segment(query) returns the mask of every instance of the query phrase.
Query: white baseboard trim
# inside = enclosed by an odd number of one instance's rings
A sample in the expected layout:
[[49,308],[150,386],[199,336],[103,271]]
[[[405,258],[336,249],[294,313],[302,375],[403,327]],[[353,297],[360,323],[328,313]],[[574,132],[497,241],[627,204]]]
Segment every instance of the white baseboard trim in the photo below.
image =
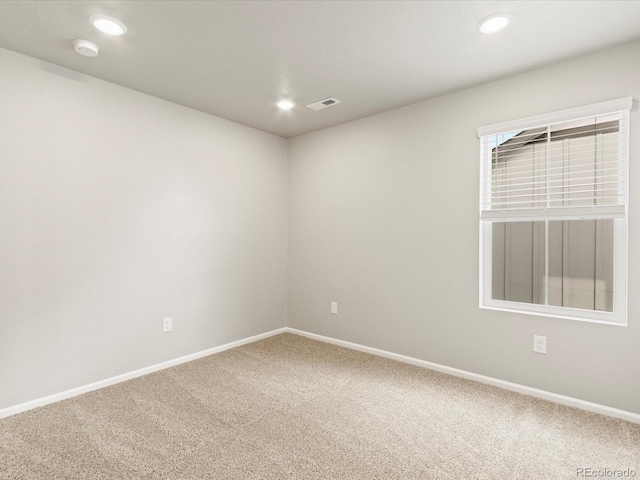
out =
[[417,366],[493,386],[572,407],[628,421],[633,423],[640,424],[640,414],[627,411],[539,389],[498,379],[451,367],[426,361],[411,357],[324,336],[292,328],[287,326],[284,331],[328,343]]
[[0,409],[0,419],[63,400],[119,383],[154,372],[165,369],[223,351],[240,346],[261,340],[288,331],[285,327],[218,346],[146,367],[126,373],[61,392],[6,408]]
[[278,329],[170,360],[89,384],[6,408],[0,410],[0,419],[106,387],[148,374],[240,346],[261,340],[285,332],[295,334],[328,343],[444,373],[542,399],[635,423],[640,425],[640,414],[627,411],[514,383],[427,361],[346,341],[336,339],[288,327]]

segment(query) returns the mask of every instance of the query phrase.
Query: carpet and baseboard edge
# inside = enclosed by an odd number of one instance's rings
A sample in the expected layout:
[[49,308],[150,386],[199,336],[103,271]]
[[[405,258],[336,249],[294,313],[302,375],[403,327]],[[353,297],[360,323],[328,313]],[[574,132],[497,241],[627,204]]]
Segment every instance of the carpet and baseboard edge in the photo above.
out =
[[394,360],[500,388],[603,415],[628,421],[633,423],[640,424],[640,414],[603,405],[491,377],[387,351],[304,331],[289,327],[283,327],[274,330],[160,363],[44,397],[9,407],[0,410],[0,419],[96,390],[210,355],[257,341],[286,332],[347,348]]
[[156,364],[105,379],[33,400],[16,405],[0,409],[0,419],[4,418],[36,408],[50,404],[103,388],[148,374],[162,370],[220,352],[264,339],[287,331],[285,327],[274,330],[221,345]]
[[515,383],[427,361],[357,344],[287,327],[285,331],[321,341],[386,358],[470,380],[538,398],[615,418],[625,420],[633,423],[640,424],[640,414],[603,405]]

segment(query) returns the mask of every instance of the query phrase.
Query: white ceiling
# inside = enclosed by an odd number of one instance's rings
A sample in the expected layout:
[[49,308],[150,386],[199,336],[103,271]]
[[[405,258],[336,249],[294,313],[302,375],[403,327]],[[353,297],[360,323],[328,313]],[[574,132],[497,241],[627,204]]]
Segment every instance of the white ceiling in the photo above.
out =
[[[0,46],[284,137],[295,136],[535,68],[640,40],[640,1],[557,1],[426,1],[422,2],[310,1],[281,2],[273,1],[0,1]],[[109,37],[95,30],[88,21],[92,14],[108,14],[125,22],[129,32],[121,37]],[[476,27],[478,20],[498,11],[508,12],[512,22],[505,31],[489,36],[481,34]],[[102,48],[97,58],[84,58],[75,53],[70,42],[77,37],[93,41]],[[332,96],[343,103],[315,113],[304,105]],[[276,109],[275,101],[284,97],[294,99],[296,107],[287,113]]]

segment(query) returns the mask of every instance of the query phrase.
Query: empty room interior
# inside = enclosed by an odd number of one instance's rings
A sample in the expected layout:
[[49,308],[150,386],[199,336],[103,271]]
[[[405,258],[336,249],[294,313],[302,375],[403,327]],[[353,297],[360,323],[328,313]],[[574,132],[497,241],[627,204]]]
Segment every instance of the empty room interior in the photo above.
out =
[[640,478],[640,28],[640,1],[0,1],[0,479],[489,479]]

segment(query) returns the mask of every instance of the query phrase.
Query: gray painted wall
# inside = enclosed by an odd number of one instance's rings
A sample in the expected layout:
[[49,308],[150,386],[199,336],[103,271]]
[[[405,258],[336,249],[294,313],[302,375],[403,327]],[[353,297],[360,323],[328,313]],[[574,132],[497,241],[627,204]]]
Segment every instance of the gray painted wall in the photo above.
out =
[[[640,413],[640,248],[640,167],[640,116],[635,110],[631,115],[629,253],[629,327],[620,327],[478,309],[478,246],[479,144],[475,129],[480,126],[627,96],[640,99],[640,43],[505,79],[289,140],[288,247],[288,325],[292,327],[619,408]],[[548,355],[532,352],[533,334],[548,336]],[[330,301],[338,301],[339,315],[330,315]]]
[[[27,57],[0,49],[0,330],[0,408],[6,407],[284,326],[286,315],[286,140]],[[173,316],[174,332],[162,334],[162,317]]]

